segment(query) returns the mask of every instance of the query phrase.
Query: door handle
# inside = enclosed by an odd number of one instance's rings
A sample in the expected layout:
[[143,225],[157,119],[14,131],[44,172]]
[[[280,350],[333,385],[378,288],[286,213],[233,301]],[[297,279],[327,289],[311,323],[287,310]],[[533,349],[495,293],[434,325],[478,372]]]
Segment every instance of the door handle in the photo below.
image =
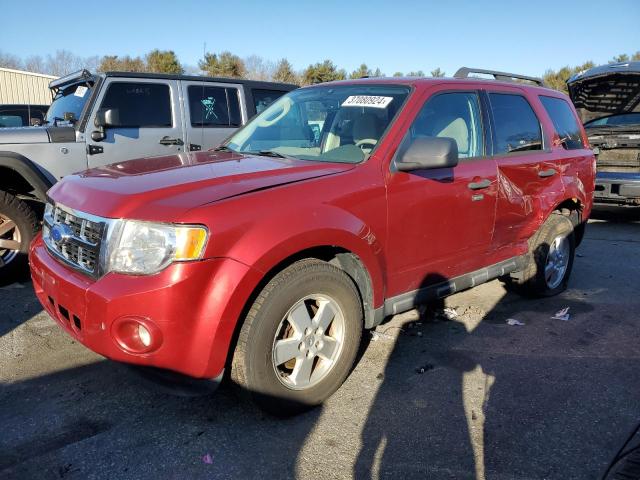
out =
[[472,182],[468,184],[468,188],[472,190],[478,190],[488,188],[491,184],[491,180],[489,179],[483,179],[483,180],[476,182]]
[[556,174],[557,172],[555,169],[551,168],[550,169],[539,171],[538,174],[539,177],[544,178],[550,177]]
[[165,136],[158,142],[162,145],[183,145],[184,143],[182,139],[178,138],[170,138],[169,136]]

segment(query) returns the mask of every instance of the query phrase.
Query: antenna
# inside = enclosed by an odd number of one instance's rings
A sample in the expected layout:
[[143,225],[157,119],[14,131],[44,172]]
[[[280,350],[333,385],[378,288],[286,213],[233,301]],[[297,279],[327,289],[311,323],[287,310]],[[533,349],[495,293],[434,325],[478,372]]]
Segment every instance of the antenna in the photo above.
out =
[[[201,121],[201,148],[204,148],[204,120],[205,120],[204,116],[204,112],[202,112]],[[202,109],[202,101],[204,98],[205,93],[205,89],[204,82],[202,82],[202,94],[200,102],[200,106]],[[205,61],[206,55],[206,41],[204,41],[203,44],[203,62]]]

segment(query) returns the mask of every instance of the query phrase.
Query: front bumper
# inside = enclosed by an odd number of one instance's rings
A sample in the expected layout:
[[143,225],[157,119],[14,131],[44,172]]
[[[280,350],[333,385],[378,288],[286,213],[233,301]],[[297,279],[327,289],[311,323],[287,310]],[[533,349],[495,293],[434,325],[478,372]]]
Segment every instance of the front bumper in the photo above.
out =
[[[37,297],[46,310],[64,330],[92,351],[116,361],[171,370],[196,378],[215,378],[222,373],[235,326],[253,287],[258,282],[258,272],[232,259],[213,259],[196,262],[176,263],[156,275],[146,276],[133,276],[111,273],[95,280],[65,266],[50,255],[39,234],[30,247],[31,274]],[[118,327],[130,319],[143,322],[152,334],[151,348],[143,352],[135,352],[126,347],[127,330]]]
[[640,173],[597,172],[596,183],[594,194],[594,202],[599,203],[626,205],[640,205]]

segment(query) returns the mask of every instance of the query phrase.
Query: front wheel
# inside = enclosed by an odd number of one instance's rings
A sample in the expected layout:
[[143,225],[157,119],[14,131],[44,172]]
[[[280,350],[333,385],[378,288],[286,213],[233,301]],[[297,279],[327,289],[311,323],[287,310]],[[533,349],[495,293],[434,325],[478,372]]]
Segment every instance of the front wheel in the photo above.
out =
[[231,375],[234,382],[244,389],[261,408],[275,415],[284,416],[292,415],[321,403],[334,393],[344,381],[352,368],[360,342],[363,325],[362,305],[355,284],[346,273],[333,265],[313,259],[296,262],[278,274],[267,284],[258,296],[244,321],[233,357]]
[[35,212],[24,202],[9,193],[0,191],[0,279],[11,281],[24,271],[27,261],[28,248],[38,229],[38,222]]
[[531,296],[543,297],[556,295],[566,289],[572,269],[574,259],[576,244],[573,224],[568,217],[558,214],[552,214],[530,241],[530,250],[527,256],[527,263],[524,269],[504,279],[505,285],[519,293]]

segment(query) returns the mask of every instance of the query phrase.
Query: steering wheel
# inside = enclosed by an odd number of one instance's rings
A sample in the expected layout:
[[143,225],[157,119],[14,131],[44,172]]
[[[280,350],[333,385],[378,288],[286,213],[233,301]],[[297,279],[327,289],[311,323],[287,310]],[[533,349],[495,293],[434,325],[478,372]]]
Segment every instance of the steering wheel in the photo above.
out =
[[356,146],[362,149],[365,145],[371,147],[371,151],[374,148],[377,143],[377,139],[362,139],[355,142],[355,146]]
[[267,127],[273,125],[281,119],[289,112],[292,102],[288,98],[283,100],[282,107],[282,111],[275,117],[271,119],[264,119],[259,122],[257,126],[263,127]]

